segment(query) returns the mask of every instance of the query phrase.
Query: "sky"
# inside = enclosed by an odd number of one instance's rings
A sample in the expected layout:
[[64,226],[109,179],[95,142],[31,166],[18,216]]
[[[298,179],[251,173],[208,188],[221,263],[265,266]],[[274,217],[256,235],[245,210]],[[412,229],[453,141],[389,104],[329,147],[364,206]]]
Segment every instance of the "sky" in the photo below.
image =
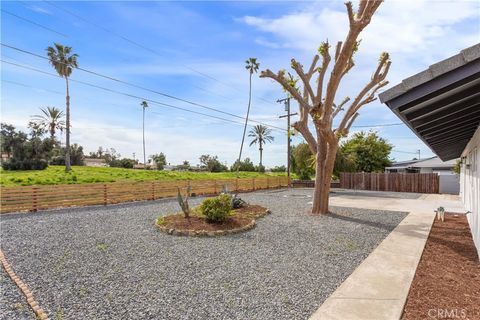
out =
[[[244,120],[208,108],[244,117],[248,108],[249,75],[245,67],[245,59],[256,57],[260,63],[260,71],[268,68],[275,72],[283,68],[288,69],[292,57],[305,65],[309,64],[321,41],[328,39],[331,44],[344,39],[348,30],[348,19],[343,1],[196,1],[192,2],[88,1],[1,1],[1,121],[15,125],[18,129],[27,130],[27,124],[41,107],[54,106],[65,109],[65,81],[58,77],[16,66],[11,63],[50,73],[55,72],[47,60],[2,46],[8,45],[43,56],[46,48],[55,42],[72,47],[77,54],[80,67],[133,84],[128,85],[79,70],[74,70],[70,87],[71,100],[72,142],[84,146],[85,153],[102,148],[114,148],[124,157],[142,159],[142,100],[150,101],[145,117],[146,156],[164,151],[170,164],[178,164],[185,160],[196,165],[201,154],[217,155],[221,161],[231,165],[238,156]],[[339,102],[346,96],[354,97],[370,78],[382,51],[390,52],[392,64],[388,77],[390,83],[385,89],[443,59],[447,58],[480,41],[480,1],[392,0],[383,3],[369,25],[360,36],[362,41],[355,59],[356,65],[343,80],[335,100]],[[250,118],[272,126],[273,143],[264,147],[264,165],[269,167],[286,164],[286,118],[278,119],[285,113],[284,106],[275,101],[286,96],[279,85],[268,79],[261,79],[254,73],[252,80],[252,101]],[[405,125],[370,127],[363,126],[398,124],[402,122],[384,105],[377,100],[361,109],[350,134],[363,130],[374,130],[394,146],[392,160],[406,160],[417,156],[416,151],[420,150],[422,158],[434,155]],[[249,146],[248,136],[242,158],[249,157],[256,164],[259,160],[258,146]],[[293,144],[303,141],[301,136],[294,136]],[[292,102],[292,113],[298,106]]]

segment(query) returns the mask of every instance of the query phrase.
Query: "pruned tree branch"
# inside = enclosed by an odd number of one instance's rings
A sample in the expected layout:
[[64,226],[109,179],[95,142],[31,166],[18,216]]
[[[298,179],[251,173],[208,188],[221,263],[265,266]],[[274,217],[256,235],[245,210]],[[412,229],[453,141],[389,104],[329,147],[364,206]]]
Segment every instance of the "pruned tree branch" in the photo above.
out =
[[359,113],[355,113],[351,119],[350,120],[346,128],[345,129],[347,135],[352,125],[356,119],[359,115]]
[[328,41],[323,43],[322,43],[319,49],[319,51],[322,57],[322,65],[319,70],[319,75],[317,81],[317,92],[316,99],[313,104],[319,107],[322,101],[323,89],[323,84],[325,75],[329,64],[331,60],[331,58],[329,52],[329,46]]
[[[359,109],[362,106],[373,101],[374,95],[376,91],[387,84],[388,82],[384,81],[389,70],[391,64],[388,53],[382,53],[380,57],[379,62],[375,71],[373,74],[371,79],[360,92],[354,100],[348,109],[343,118],[338,128],[338,131],[341,132],[345,129],[350,119]],[[366,99],[363,98],[369,93]]]
[[332,119],[335,118],[336,115],[343,110],[343,106],[349,101],[350,101],[350,97],[346,96],[343,101],[337,106],[335,106],[335,109],[332,115]]
[[298,76],[299,76],[303,83],[304,89],[304,98],[307,102],[309,98],[313,101],[314,101],[315,97],[312,88],[310,84],[310,79],[309,79],[307,74],[304,73],[303,66],[294,59],[291,59],[291,66],[296,72]]
[[279,71],[278,74],[274,74],[270,69],[268,69],[260,72],[260,78],[270,78],[274,80],[280,84],[286,91],[290,93],[293,98],[302,106],[308,109],[309,107],[308,105],[298,91],[298,89],[293,87],[286,81],[284,71]]

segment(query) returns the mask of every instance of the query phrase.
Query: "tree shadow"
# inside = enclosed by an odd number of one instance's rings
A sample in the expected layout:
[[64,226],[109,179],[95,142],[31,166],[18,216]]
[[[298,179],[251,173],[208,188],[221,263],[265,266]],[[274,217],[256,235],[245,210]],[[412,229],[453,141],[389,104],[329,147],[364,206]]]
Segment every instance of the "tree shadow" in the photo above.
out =
[[327,217],[328,217],[345,221],[368,226],[389,231],[391,231],[399,224],[387,224],[380,222],[372,221],[354,217],[348,216],[343,215],[332,212],[330,212]]

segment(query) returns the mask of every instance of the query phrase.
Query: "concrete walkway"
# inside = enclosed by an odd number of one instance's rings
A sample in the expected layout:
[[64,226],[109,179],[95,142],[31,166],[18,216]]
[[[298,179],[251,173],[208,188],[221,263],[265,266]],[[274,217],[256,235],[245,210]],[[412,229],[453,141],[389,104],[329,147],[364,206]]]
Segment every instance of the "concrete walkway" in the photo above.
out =
[[328,320],[332,319],[345,320],[376,320],[396,320],[401,317],[408,293],[419,262],[435,216],[434,209],[443,206],[448,212],[465,212],[457,196],[443,195],[423,195],[416,199],[400,199],[366,196],[359,192],[355,196],[339,194],[331,199],[331,206],[352,206],[362,208],[405,211],[409,211],[409,214],[380,244],[321,306],[309,319],[316,320]]

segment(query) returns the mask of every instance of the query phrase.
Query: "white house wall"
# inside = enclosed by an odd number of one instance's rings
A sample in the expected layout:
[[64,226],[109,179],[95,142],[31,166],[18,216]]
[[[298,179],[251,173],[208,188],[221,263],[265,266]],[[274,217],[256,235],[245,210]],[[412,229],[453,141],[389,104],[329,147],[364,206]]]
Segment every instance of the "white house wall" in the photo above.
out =
[[480,127],[479,127],[465,149],[462,154],[462,165],[460,179],[460,194],[466,209],[472,213],[467,215],[472,234],[477,250],[480,254],[480,174]]

